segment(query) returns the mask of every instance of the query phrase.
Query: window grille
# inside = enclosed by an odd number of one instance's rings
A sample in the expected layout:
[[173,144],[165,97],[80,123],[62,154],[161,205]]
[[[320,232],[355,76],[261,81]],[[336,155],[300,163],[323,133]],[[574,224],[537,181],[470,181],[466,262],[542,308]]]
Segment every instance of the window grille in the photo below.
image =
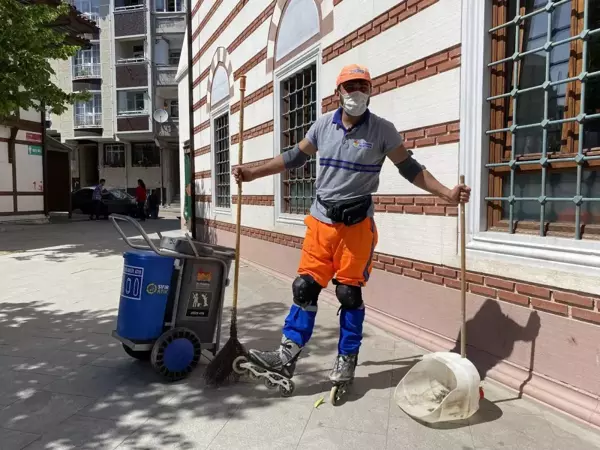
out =
[[125,167],[125,148],[124,144],[118,143],[112,144],[104,144],[104,166],[111,167]]
[[489,161],[486,165],[489,175],[489,194],[486,198],[488,228],[493,230],[582,238],[600,238],[600,95],[600,2],[589,0],[494,0],[492,27],[489,31],[492,39],[492,60],[489,64],[491,93],[488,99],[491,109]]
[[215,177],[216,199],[216,207],[221,208],[230,208],[230,163],[229,140],[229,131],[228,112],[214,120],[214,137]]
[[132,157],[132,167],[159,167],[161,162],[160,149],[153,143],[132,143],[131,151]]
[[[302,140],[312,124],[317,120],[317,81],[316,64],[312,64],[285,79],[281,83],[281,129],[280,144],[282,153],[291,149]],[[316,197],[316,159],[313,155],[302,168],[294,169],[282,173],[282,213],[308,215],[311,205]]]

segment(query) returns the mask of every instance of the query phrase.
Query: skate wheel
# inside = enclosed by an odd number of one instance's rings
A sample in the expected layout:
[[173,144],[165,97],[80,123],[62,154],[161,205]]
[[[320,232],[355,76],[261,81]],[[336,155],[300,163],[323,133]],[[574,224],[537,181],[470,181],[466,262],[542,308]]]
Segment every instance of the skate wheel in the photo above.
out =
[[277,384],[272,382],[269,378],[264,378],[263,382],[266,387],[270,389],[273,389],[277,387],[278,386]]
[[239,375],[243,375],[248,370],[240,366],[248,361],[246,357],[242,355],[242,356],[237,357],[234,361],[232,367],[234,372]]
[[295,384],[290,379],[289,384],[289,389],[285,388],[284,386],[280,386],[279,389],[280,393],[282,397],[290,397],[293,395],[295,388]]
[[176,381],[187,377],[195,368],[199,361],[201,353],[201,345],[198,336],[192,331],[186,328],[174,328],[164,333],[158,338],[153,347],[151,355],[151,363],[155,370],[170,381]]
[[340,387],[336,385],[331,388],[330,395],[330,403],[334,406],[336,406],[340,399],[338,394],[339,388]]

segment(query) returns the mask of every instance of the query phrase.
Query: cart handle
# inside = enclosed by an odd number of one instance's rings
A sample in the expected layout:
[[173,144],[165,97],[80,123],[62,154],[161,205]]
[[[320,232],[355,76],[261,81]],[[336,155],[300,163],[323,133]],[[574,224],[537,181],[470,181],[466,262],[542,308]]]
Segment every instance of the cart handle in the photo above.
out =
[[209,256],[214,255],[220,255],[223,257],[230,259],[235,259],[235,250],[221,250],[222,247],[215,245],[209,244],[205,244],[195,241],[194,242],[188,232],[184,234],[189,243],[196,257],[204,257],[198,253],[198,248],[199,248]]
[[[128,245],[134,249],[143,250],[151,250],[161,256],[168,257],[172,257],[184,259],[192,259],[194,256],[184,254],[160,248],[160,249],[155,245],[143,228],[138,222],[130,217],[118,214],[112,214],[110,218],[117,231]],[[119,224],[117,222],[119,221],[128,222],[134,226],[140,233],[148,245],[142,245],[133,243],[129,237],[124,232]]]
[[[206,256],[198,254],[198,245],[208,258],[213,255],[221,255],[227,258],[233,258],[234,253],[215,249],[210,246],[194,243],[188,234],[185,235],[192,248],[195,256],[177,252],[162,248],[158,248],[150,238],[141,225],[135,220],[130,217],[118,214],[112,214],[110,218],[117,231],[128,245],[134,249],[143,250],[151,250],[160,256],[180,258],[181,259],[194,259]],[[133,243],[130,238],[126,235],[117,221],[129,222],[138,230],[148,245],[142,245]]]

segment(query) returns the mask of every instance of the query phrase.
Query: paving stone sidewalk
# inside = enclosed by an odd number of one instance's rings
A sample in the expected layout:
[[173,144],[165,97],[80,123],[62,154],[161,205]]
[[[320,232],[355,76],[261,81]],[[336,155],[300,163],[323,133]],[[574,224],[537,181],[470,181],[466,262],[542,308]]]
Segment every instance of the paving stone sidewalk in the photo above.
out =
[[[119,296],[124,246],[109,222],[82,222],[43,225],[0,234],[0,406],[0,450],[125,449],[245,449],[393,450],[400,449],[494,449],[577,450],[600,448],[600,433],[494,384],[486,383],[486,398],[477,414],[464,423],[428,428],[407,417],[393,402],[393,389],[424,351],[367,324],[354,390],[342,406],[334,407],[327,402],[315,409],[315,401],[329,394],[327,375],[336,352],[338,332],[337,308],[322,303],[314,336],[298,366],[295,396],[286,399],[256,383],[246,381],[216,389],[204,386],[201,366],[189,379],[171,384],[164,383],[147,364],[130,359],[110,334],[114,326]],[[247,264],[242,267],[239,320],[241,338],[245,345],[269,348],[279,343],[281,325],[290,304],[290,285]],[[178,234],[178,220],[147,221],[148,231]],[[231,303],[231,289],[225,300]]]

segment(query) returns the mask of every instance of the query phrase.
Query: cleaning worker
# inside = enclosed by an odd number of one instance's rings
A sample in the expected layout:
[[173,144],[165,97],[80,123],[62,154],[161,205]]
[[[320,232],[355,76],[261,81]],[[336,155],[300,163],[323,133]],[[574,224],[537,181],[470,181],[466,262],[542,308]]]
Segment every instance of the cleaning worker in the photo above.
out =
[[349,65],[342,69],[336,81],[336,93],[339,99],[340,108],[317,119],[311,126],[303,140],[292,149],[257,167],[238,166],[232,170],[235,180],[246,182],[301,167],[318,151],[320,168],[316,182],[317,196],[305,221],[307,227],[297,276],[292,285],[293,303],[284,324],[281,345],[274,351],[249,350],[250,361],[263,369],[291,379],[300,353],[311,337],[315,322],[319,293],[332,281],[336,288],[336,296],[340,303],[340,333],[337,357],[330,375],[332,383],[344,383],[353,379],[362,338],[365,313],[362,290],[368,281],[372,270],[372,258],[378,239],[372,196],[378,189],[381,169],[386,157],[396,166],[401,176],[416,186],[453,204],[469,201],[470,188],[460,184],[450,189],[440,183],[404,148],[402,137],[391,122],[374,114],[368,109],[372,87],[371,77],[367,68],[359,65]]

